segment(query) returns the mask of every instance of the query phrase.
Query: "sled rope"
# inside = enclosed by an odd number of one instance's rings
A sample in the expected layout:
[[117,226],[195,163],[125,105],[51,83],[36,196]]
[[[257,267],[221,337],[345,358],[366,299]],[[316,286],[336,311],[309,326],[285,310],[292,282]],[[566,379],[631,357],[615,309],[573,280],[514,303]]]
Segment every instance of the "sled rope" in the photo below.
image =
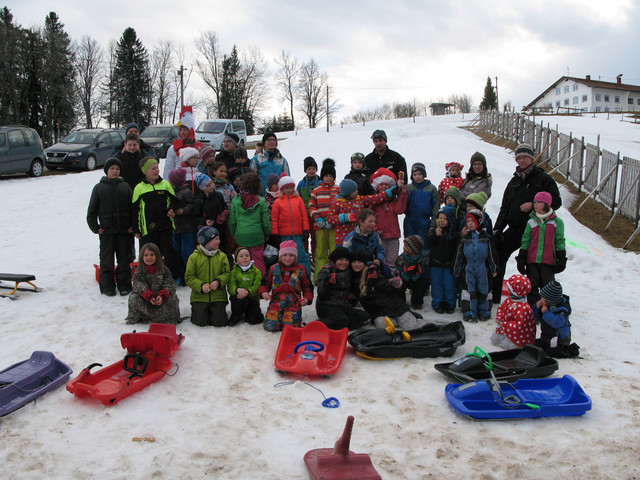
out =
[[[337,408],[341,405],[338,399],[334,397],[327,397],[320,389],[309,383],[302,380],[299,380],[306,385],[316,390],[321,393],[324,399],[321,403],[323,407],[328,408]],[[289,381],[285,382],[281,382],[274,384],[274,388],[278,388],[284,386],[293,385],[296,381]]]

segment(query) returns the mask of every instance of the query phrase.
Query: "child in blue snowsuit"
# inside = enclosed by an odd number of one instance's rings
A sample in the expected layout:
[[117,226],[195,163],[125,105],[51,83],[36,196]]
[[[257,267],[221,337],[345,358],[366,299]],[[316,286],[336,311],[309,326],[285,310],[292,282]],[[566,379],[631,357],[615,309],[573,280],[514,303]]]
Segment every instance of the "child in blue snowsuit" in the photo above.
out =
[[487,297],[491,288],[488,275],[496,276],[496,247],[492,238],[485,230],[481,229],[482,212],[474,209],[468,212],[464,218],[469,233],[461,238],[456,254],[453,271],[456,276],[462,278],[462,304],[463,320],[475,322],[479,320],[487,320],[491,318]]
[[428,239],[431,250],[429,258],[429,263],[431,282],[431,305],[436,313],[454,313],[457,301],[458,283],[452,272],[452,267],[455,257],[459,235],[456,228],[455,209],[451,206],[445,206],[438,213],[435,226],[431,229]]
[[579,355],[579,346],[571,342],[571,325],[569,318],[571,311],[569,296],[563,294],[562,285],[558,282],[553,280],[540,289],[541,298],[532,307],[533,315],[541,327],[541,336],[536,341],[536,345],[544,350],[550,355],[557,358],[571,358]]
[[420,235],[426,243],[426,241],[430,227],[431,219],[436,217],[439,209],[439,195],[437,189],[426,177],[426,169],[423,163],[415,163],[411,169],[411,184],[407,185],[407,203],[405,211],[404,228],[404,236],[405,238],[411,235]]

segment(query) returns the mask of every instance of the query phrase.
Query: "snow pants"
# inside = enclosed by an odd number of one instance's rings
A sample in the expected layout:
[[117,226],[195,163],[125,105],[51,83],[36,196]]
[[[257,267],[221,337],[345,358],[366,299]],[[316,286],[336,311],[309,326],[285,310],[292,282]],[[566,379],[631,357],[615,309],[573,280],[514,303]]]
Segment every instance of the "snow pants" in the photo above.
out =
[[323,229],[314,232],[316,242],[314,254],[315,265],[314,274],[314,282],[317,282],[317,278],[320,270],[329,260],[328,258],[330,253],[336,248],[335,239],[335,231]]
[[451,271],[451,267],[430,267],[431,287],[431,305],[434,310],[438,308],[444,307],[443,303],[447,303],[450,308],[456,309],[457,299],[458,287],[456,278]]
[[488,317],[490,313],[487,297],[489,292],[489,282],[486,268],[484,263],[480,264],[471,263],[466,266],[463,276],[462,305],[463,319],[468,320],[476,320],[483,317]]
[[195,302],[191,303],[191,322],[196,325],[202,327],[207,326],[222,327],[228,325],[228,319],[226,311],[226,306],[227,302],[219,301],[217,302]]
[[[131,282],[130,251],[132,234],[125,232],[114,234],[106,234],[99,235],[100,245],[100,264],[99,285],[101,293],[114,292],[117,286],[118,290],[123,291],[131,291],[132,287]],[[117,269],[114,264],[114,253],[117,261]]]
[[174,233],[172,234],[172,241],[174,249],[178,255],[180,270],[175,273],[181,277],[183,277],[188,259],[195,249],[196,245],[196,232],[192,232]]
[[289,324],[295,327],[299,326],[301,322],[301,306],[297,297],[290,293],[281,293],[273,296],[267,310],[263,324],[263,328],[268,331],[275,332],[279,331],[283,329],[284,324]]
[[245,320],[248,324],[253,325],[260,324],[265,320],[261,310],[259,300],[248,296],[242,299],[238,299],[236,295],[230,295],[231,311],[231,316],[228,323],[230,327],[238,323],[243,315],[245,315]]
[[370,324],[370,315],[363,310],[357,309],[349,306],[321,304],[317,306],[318,321],[323,323],[329,328],[335,330],[339,330],[346,327],[350,330],[356,329]]
[[527,265],[527,276],[531,283],[531,290],[527,298],[527,302],[532,306],[540,300],[539,290],[546,284],[555,279],[555,277],[553,269],[554,267],[550,265],[541,263],[532,263]]

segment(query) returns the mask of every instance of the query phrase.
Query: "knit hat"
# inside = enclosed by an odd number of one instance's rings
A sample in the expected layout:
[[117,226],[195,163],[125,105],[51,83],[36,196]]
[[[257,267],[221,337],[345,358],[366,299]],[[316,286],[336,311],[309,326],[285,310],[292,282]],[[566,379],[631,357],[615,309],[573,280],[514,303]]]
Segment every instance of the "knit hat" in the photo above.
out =
[[354,249],[350,254],[352,262],[357,261],[359,261],[366,264],[367,260],[367,257],[366,252],[360,249]]
[[446,205],[438,211],[438,215],[436,219],[438,218],[440,214],[444,214],[448,220],[449,228],[449,232],[447,238],[453,238],[453,232],[455,223],[456,225],[456,220],[455,207]]
[[448,173],[454,165],[458,167],[460,172],[461,172],[464,167],[465,166],[457,162],[450,162],[445,164],[445,168]]
[[197,149],[190,147],[184,147],[186,148],[182,148],[179,152],[179,155],[181,162],[186,162],[189,160],[193,158],[199,158],[199,153]]
[[282,176],[284,177],[280,178],[278,182],[279,190],[281,190],[285,187],[289,185],[291,185],[295,187],[295,180],[290,176]]
[[480,227],[480,223],[482,220],[483,215],[482,212],[476,209],[470,209],[465,216],[465,225],[466,223],[467,218],[471,218],[474,222],[477,231]]
[[209,226],[201,227],[197,233],[197,240],[199,244],[203,246],[213,239],[220,236],[219,232],[216,228]]
[[525,143],[521,143],[523,144],[518,145],[515,151],[515,158],[521,156],[530,157],[528,158],[534,159],[534,151],[530,144]]
[[416,163],[412,165],[411,170],[411,174],[412,174],[417,171],[421,172],[426,179],[426,175],[427,177],[426,169],[425,165],[422,163]]
[[200,190],[204,190],[206,186],[210,183],[212,183],[212,179],[208,176],[206,174],[200,173],[196,175],[195,180],[196,185],[197,185]]
[[141,159],[139,163],[139,167],[142,172],[146,174],[146,173],[152,165],[157,164],[158,164],[158,161],[153,157],[146,157],[142,159]]
[[168,180],[170,184],[174,187],[184,185],[186,180],[186,170],[182,168],[178,168],[170,171],[168,176]]
[[330,158],[326,158],[323,162],[322,167],[320,174],[321,179],[322,177],[323,179],[325,175],[331,175],[335,178],[336,177],[335,162],[334,160]]
[[387,136],[384,130],[379,129],[374,131],[371,137],[371,139],[375,139],[378,138],[383,139],[386,143],[387,141]]
[[[199,152],[199,156],[201,160],[203,160],[209,155],[212,153],[215,154],[216,152],[214,148],[210,146],[204,146]],[[182,153],[183,149],[180,156],[182,157]]]
[[312,166],[316,168],[317,171],[318,166],[314,158],[310,156],[308,156],[303,160],[304,170],[305,171],[310,167]]
[[237,247],[233,255],[234,255],[234,258],[237,262],[237,257],[239,253],[242,250],[246,250],[249,254],[251,259],[252,257],[252,256],[250,248],[241,246],[239,247]]
[[288,240],[287,241],[283,241],[280,245],[279,252],[279,257],[285,254],[292,254],[296,256],[297,258],[298,254],[297,246],[294,240]]
[[236,159],[236,160],[240,158],[248,159],[248,157],[246,149],[242,147],[239,147],[235,149],[234,155],[234,159]]
[[140,129],[140,128],[138,124],[134,122],[129,122],[131,123],[126,124],[125,129],[125,135],[129,133],[127,132],[132,128],[136,128],[138,131],[139,133]]
[[239,143],[239,137],[237,134],[233,133],[227,133],[226,135],[225,133],[224,139],[228,139],[229,140],[237,147]]
[[479,161],[484,165],[484,166],[486,170],[486,160],[485,156],[481,153],[479,152],[475,152],[471,157],[470,161],[470,165],[473,165],[474,162]]
[[372,174],[370,178],[370,182],[375,191],[379,184],[386,183],[391,187],[396,185],[397,178],[393,172],[386,168],[380,168]]
[[552,202],[552,197],[549,193],[545,191],[542,191],[537,193],[534,197],[534,202],[544,202],[546,205],[551,206]]
[[275,133],[271,132],[267,132],[263,135],[262,139],[262,143],[263,145],[265,144],[267,139],[272,137],[276,139],[276,146],[277,144],[277,137]]
[[456,187],[455,186],[451,186],[445,193],[445,204],[446,202],[446,197],[450,196],[454,198],[456,201],[456,206],[460,206],[461,202],[461,194],[460,190]]
[[280,179],[280,178],[277,174],[273,173],[267,175],[267,189],[270,189],[273,185],[278,183]]
[[424,239],[419,235],[411,235],[405,238],[404,242],[411,251],[416,255],[420,254],[424,248]]
[[355,152],[357,153],[352,154],[350,160],[350,162],[352,165],[355,160],[360,161],[364,166],[365,164],[365,155],[359,152]]
[[347,258],[350,262],[351,258],[351,253],[346,247],[340,246],[334,249],[329,256],[329,260],[334,263],[335,263],[337,260]]
[[562,302],[563,298],[563,292],[561,284],[554,280],[544,285],[540,290],[540,294],[543,299],[551,306],[555,306]]
[[109,168],[114,165],[118,166],[122,171],[122,163],[119,159],[115,158],[110,158],[105,162],[104,169],[105,174],[108,173]]
[[339,188],[340,190],[340,195],[344,198],[349,197],[353,192],[357,191],[357,183],[354,181],[349,179],[345,179],[340,182]]
[[531,289],[531,282],[526,276],[518,274],[513,274],[507,281],[507,286],[510,293],[512,297],[519,298],[524,298],[530,293]]
[[465,198],[465,202],[470,203],[480,210],[483,210],[487,200],[487,196],[486,193],[481,191],[482,192],[471,193]]
[[189,130],[188,137],[190,139],[195,139],[195,119],[194,119],[192,106],[188,106],[184,105],[181,109],[180,118],[176,125],[179,127],[184,127]]

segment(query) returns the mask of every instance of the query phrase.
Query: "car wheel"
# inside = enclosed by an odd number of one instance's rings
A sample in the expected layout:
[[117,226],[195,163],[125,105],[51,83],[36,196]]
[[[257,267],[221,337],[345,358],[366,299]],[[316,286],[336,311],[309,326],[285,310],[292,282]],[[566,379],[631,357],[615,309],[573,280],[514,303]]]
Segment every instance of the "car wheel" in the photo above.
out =
[[27,172],[29,176],[36,177],[42,175],[43,171],[43,163],[42,161],[38,159],[34,159],[32,163],[28,172]]
[[90,171],[95,169],[97,165],[97,161],[95,156],[93,155],[89,155],[86,161],[86,165],[85,170]]

